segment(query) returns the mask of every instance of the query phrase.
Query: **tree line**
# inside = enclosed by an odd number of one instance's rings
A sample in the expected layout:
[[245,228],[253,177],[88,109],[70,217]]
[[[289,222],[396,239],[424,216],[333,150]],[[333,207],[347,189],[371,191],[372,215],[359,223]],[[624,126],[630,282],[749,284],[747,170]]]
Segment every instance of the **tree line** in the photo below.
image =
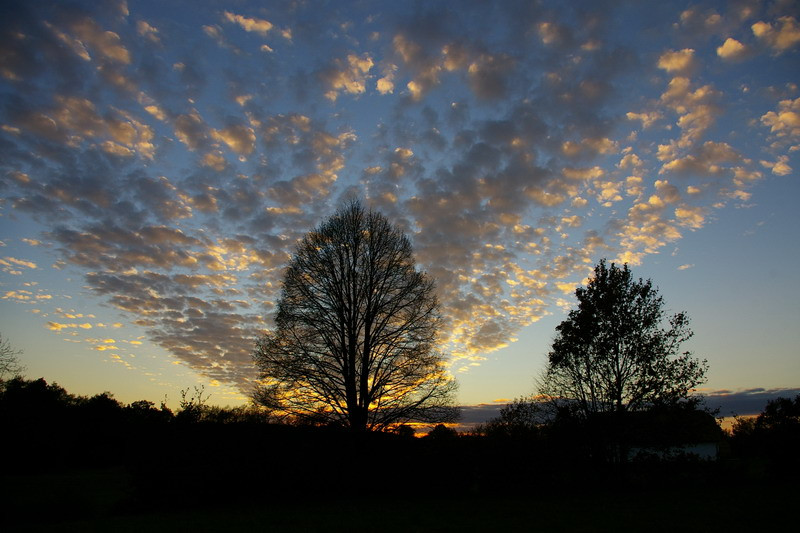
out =
[[[354,432],[344,426],[289,424],[251,406],[223,408],[207,404],[202,389],[186,390],[177,410],[143,400],[122,405],[109,392],[90,396],[73,395],[56,383],[16,377],[0,385],[0,425],[3,429],[5,456],[4,473],[34,474],[68,468],[125,467],[137,498],[152,504],[157,496],[177,498],[188,479],[216,497],[224,497],[207,485],[214,478],[224,487],[230,484],[259,485],[263,479],[272,479],[276,486],[252,486],[253,495],[307,490],[324,492],[334,486],[358,485],[368,478],[382,479],[387,492],[400,494],[407,490],[434,492],[466,487],[475,494],[490,493],[499,485],[526,491],[531,480],[550,486],[566,486],[589,478],[645,486],[685,482],[686,476],[700,476],[699,482],[730,478],[745,480],[790,480],[800,473],[800,397],[772,399],[758,417],[738,418],[729,433],[721,430],[712,414],[689,403],[661,407],[631,414],[622,429],[608,414],[585,419],[552,410],[553,404],[520,398],[506,406],[497,417],[469,431],[459,432],[441,423],[421,439],[407,425],[391,432]],[[704,461],[680,448],[699,439],[713,442],[719,449],[717,461]],[[640,455],[620,462],[620,444],[638,447]],[[191,505],[205,498],[195,495],[183,503]],[[424,487],[416,487],[419,475],[425,479]],[[444,467],[446,474],[427,479]]]
[[[177,411],[143,400],[123,405],[108,392],[89,397],[73,396],[57,385],[18,377],[2,382],[0,408],[2,423],[24,436],[38,435],[53,428],[95,434],[101,428],[137,427],[158,433],[184,426],[325,428],[360,435],[389,432],[402,439],[414,434],[409,422],[438,424],[427,440],[453,443],[461,438],[447,425],[459,419],[455,398],[456,385],[437,342],[442,316],[433,278],[417,268],[409,239],[383,216],[352,199],[300,241],[285,272],[273,328],[256,340],[253,358],[261,373],[249,407],[224,408],[208,405],[204,389],[184,390]],[[577,305],[558,326],[535,396],[508,404],[498,416],[464,437],[502,442],[520,441],[568,455],[599,464],[621,464],[638,454],[679,450],[682,444],[724,441],[714,418],[691,391],[705,380],[708,364],[680,348],[693,335],[686,312],[666,315],[664,301],[650,280],[635,279],[628,266],[599,261],[585,286],[575,289]],[[741,421],[734,428],[736,447],[757,449],[778,431],[774,423]],[[18,353],[1,337],[2,370],[19,373]],[[782,403],[778,418],[793,410]]]
[[[88,523],[109,517],[168,516],[228,509],[232,518],[253,508],[278,519],[287,507],[314,513],[323,508],[335,509],[340,530],[361,511],[381,506],[401,514],[410,502],[434,516],[458,503],[478,512],[487,505],[517,514],[533,502],[546,502],[539,507],[569,507],[580,515],[603,504],[619,506],[633,498],[661,510],[658,501],[672,503],[720,493],[737,495],[726,487],[768,487],[779,495],[767,503],[792,502],[800,467],[796,452],[800,439],[800,397],[771,402],[761,416],[737,422],[731,435],[719,433],[720,460],[706,462],[685,454],[665,461],[653,457],[617,464],[602,445],[619,437],[607,433],[601,419],[551,418],[540,410],[548,405],[522,399],[507,406],[498,418],[471,432],[458,432],[442,424],[420,439],[408,430],[355,432],[339,425],[287,424],[251,407],[223,408],[208,405],[197,391],[187,392],[184,404],[174,411],[144,400],[122,405],[107,392],[92,396],[75,396],[56,384],[18,377],[4,382],[0,392],[0,427],[3,433],[3,466],[0,470],[0,498],[4,503],[3,527],[41,525],[41,530],[53,530],[68,522]],[[679,412],[666,411],[632,426],[651,438],[650,447],[669,446],[675,431],[719,430],[712,416],[698,409]],[[735,509],[728,505],[703,511],[734,521]]]

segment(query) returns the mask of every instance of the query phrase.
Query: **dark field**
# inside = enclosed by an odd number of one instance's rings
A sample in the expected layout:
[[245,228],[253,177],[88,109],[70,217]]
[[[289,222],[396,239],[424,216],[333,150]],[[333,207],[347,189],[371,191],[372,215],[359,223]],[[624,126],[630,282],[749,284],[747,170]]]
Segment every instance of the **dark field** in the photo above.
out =
[[[707,412],[683,411],[631,416],[626,427],[646,430],[622,440],[604,418],[530,428],[498,427],[479,434],[461,434],[440,425],[423,439],[399,433],[357,432],[345,428],[277,424],[245,416],[222,418],[214,411],[173,415],[147,406],[121,407],[111,402],[42,402],[40,396],[0,409],[3,466],[0,470],[0,531],[188,531],[648,531],[795,531],[800,497],[800,425],[794,411],[800,400],[777,402],[756,419],[736,425],[732,434],[722,432]],[[660,456],[656,452],[679,436],[686,442],[690,433],[697,438],[714,438],[718,459],[706,461],[685,453]],[[634,442],[653,452],[623,460],[626,442]],[[686,432],[696,422],[705,420],[714,432]]]
[[[193,531],[606,531],[770,531],[796,523],[796,507],[800,494],[796,484],[749,483],[694,487],[689,479],[683,488],[641,490],[606,488],[589,485],[553,491],[531,479],[530,488],[522,495],[498,485],[491,495],[460,494],[459,487],[438,496],[429,494],[388,497],[366,490],[351,503],[345,494],[287,499],[280,498],[258,503],[242,493],[243,503],[206,504],[198,506],[184,504],[173,510],[166,501],[150,510],[132,508],[133,476],[123,468],[69,470],[47,474],[3,476],[4,519],[6,531]],[[186,493],[197,492],[199,501],[208,487],[186,485]],[[240,489],[228,487],[233,500]],[[423,485],[426,474],[420,472],[419,479]]]

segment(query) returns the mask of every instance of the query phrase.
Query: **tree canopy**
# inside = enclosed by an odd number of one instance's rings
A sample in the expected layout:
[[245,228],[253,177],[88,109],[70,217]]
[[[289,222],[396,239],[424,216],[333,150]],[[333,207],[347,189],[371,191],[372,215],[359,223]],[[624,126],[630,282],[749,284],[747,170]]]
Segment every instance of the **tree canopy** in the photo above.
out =
[[407,237],[380,213],[365,209],[359,201],[352,200],[300,241],[286,271],[278,304],[274,330],[266,333],[257,341],[254,358],[261,371],[262,383],[253,395],[256,401],[274,410],[305,421],[340,424],[355,429],[382,429],[407,421],[444,422],[453,420],[458,414],[452,405],[455,382],[446,372],[444,358],[436,346],[440,317],[433,279],[416,269],[411,245]]
[[680,345],[693,336],[686,313],[682,312],[666,317],[664,301],[650,280],[634,280],[626,263],[621,268],[612,263],[609,268],[603,259],[594,269],[594,274],[586,286],[576,289],[578,305],[556,329],[556,335],[548,356],[548,365],[541,381],[541,392],[552,397],[572,402],[580,415],[586,416],[603,412],[638,411],[657,404],[672,404],[688,397],[692,389],[704,381],[708,363],[693,357],[690,352],[680,352]]
[[506,404],[499,412],[497,416],[491,419],[484,425],[479,426],[478,433],[491,436],[523,437],[535,436],[540,429],[554,420],[555,414],[548,403],[541,401],[535,397],[515,398],[511,403]]

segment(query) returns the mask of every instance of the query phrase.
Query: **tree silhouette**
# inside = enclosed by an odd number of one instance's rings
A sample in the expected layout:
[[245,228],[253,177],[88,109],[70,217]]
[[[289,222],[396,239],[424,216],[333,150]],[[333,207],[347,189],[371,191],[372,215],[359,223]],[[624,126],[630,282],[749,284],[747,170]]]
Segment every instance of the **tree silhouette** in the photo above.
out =
[[800,428],[800,393],[794,399],[782,397],[779,397],[769,401],[763,411],[756,419],[756,426],[767,430],[778,431],[788,428],[793,428],[797,433]]
[[557,333],[548,357],[548,365],[541,381],[541,393],[570,402],[579,415],[584,417],[599,413],[643,410],[654,405],[672,404],[688,397],[692,388],[703,382],[707,367],[706,362],[693,358],[690,352],[679,353],[680,345],[692,336],[687,315],[682,312],[669,317],[667,328],[662,327],[665,318],[664,301],[650,281],[634,280],[626,264],[620,269],[613,262],[609,268],[604,259],[595,267],[594,274],[587,286],[576,289],[578,305],[556,329]]
[[200,387],[194,386],[194,394],[190,394],[189,388],[180,390],[181,398],[178,411],[175,416],[176,421],[183,422],[198,422],[203,419],[205,412],[209,408],[206,404],[210,396],[205,392],[205,388],[202,384]]
[[793,398],[779,397],[769,401],[762,412],[756,417],[737,417],[731,429],[733,450],[740,458],[752,463],[760,469],[765,468],[779,479],[795,480],[800,473],[800,457],[797,452],[800,447],[800,393]]
[[480,433],[491,436],[502,436],[520,438],[535,436],[543,426],[553,422],[556,414],[552,409],[552,405],[534,397],[516,398],[501,409],[497,417],[492,418],[485,425],[479,426]]
[[19,350],[12,347],[8,339],[4,337],[0,333],[0,383],[8,377],[18,376],[25,371],[25,367],[19,363],[19,356],[23,353]]
[[306,422],[340,424],[357,430],[372,429],[379,430],[408,421],[441,422],[454,420],[458,414],[452,405],[456,382],[445,372],[444,357],[435,347],[440,319],[433,281],[425,274],[416,270],[410,241],[380,213],[365,210],[359,201],[352,200],[301,240],[286,271],[275,319],[276,328],[257,340],[254,358],[262,373],[262,385],[255,390],[254,398],[258,403]]

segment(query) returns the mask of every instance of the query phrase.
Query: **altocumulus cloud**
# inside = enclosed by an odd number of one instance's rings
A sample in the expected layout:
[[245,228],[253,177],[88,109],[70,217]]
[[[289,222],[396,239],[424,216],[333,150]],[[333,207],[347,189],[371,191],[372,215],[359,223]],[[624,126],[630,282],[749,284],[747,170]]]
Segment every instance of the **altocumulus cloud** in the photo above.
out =
[[[763,178],[763,168],[785,175],[798,141],[798,99],[790,84],[742,92],[736,75],[715,78],[705,74],[752,61],[765,71],[780,72],[798,48],[797,15],[787,6],[721,4],[717,10],[665,3],[652,13],[647,6],[590,1],[580,5],[471,2],[301,5],[286,9],[241,1],[232,12],[205,4],[164,6],[159,2],[9,2],[0,25],[0,73],[3,97],[0,112],[0,187],[3,215],[28,220],[18,237],[50,244],[50,252],[82,272],[86,286],[99,298],[130,316],[155,342],[207,377],[248,390],[253,376],[250,356],[253,338],[268,325],[284,267],[297,240],[351,194],[363,197],[411,235],[419,263],[436,278],[446,322],[442,342],[452,355],[453,371],[465,370],[514,340],[519,329],[543,317],[604,256],[636,264],[705,224],[712,212],[750,199],[749,187]],[[0,265],[17,278],[38,267],[27,259],[8,256]],[[34,294],[9,288],[5,298],[23,303]],[[81,329],[82,323],[50,321],[52,331]],[[756,125],[746,144],[729,133]],[[769,106],[748,98],[769,93]],[[757,143],[758,157],[745,152]]]

